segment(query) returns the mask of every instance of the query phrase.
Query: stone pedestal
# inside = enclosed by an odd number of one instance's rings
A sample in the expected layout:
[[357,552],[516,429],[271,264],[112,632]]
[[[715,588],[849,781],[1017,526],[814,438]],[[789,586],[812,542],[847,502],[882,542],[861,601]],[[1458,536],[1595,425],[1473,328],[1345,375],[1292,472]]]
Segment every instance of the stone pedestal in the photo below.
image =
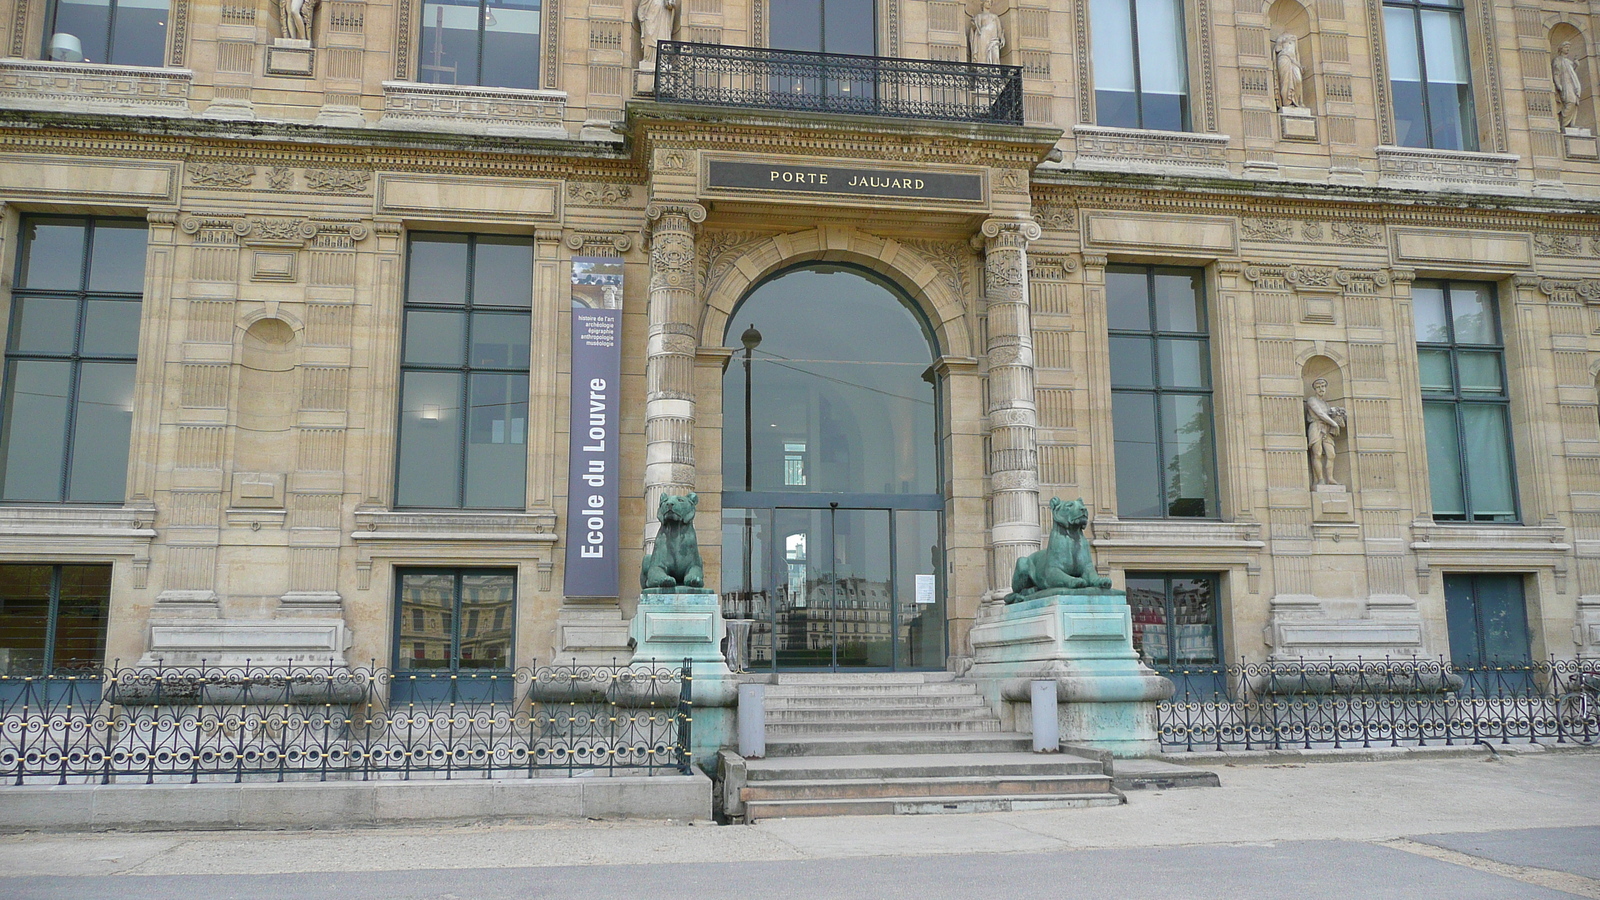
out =
[[1043,679],[1056,680],[1061,743],[1088,746],[1125,757],[1159,753],[1155,704],[1172,696],[1173,684],[1141,663],[1132,644],[1131,612],[1124,592],[1104,589],[1071,589],[1000,607],[981,619],[970,633],[975,662],[969,674],[1010,725],[1022,728],[1030,719],[1031,681]]
[[1280,109],[1280,136],[1283,140],[1316,142],[1318,138],[1317,121],[1308,108],[1300,107],[1285,107]]
[[309,40],[302,40],[286,38],[276,38],[267,50],[266,74],[270,76],[311,77],[313,73],[314,51]]
[[1568,158],[1593,159],[1600,157],[1600,145],[1590,129],[1577,127],[1569,127],[1564,130],[1564,139]]
[[656,89],[656,70],[652,68],[646,69],[641,67],[635,71],[635,91],[638,95],[646,97],[654,97]]
[[262,620],[229,620],[192,617],[151,621],[149,649],[138,661],[137,666],[231,668],[247,666],[252,669],[293,667],[344,668],[347,664],[345,653],[351,642],[351,634],[343,618],[293,618]]
[[622,615],[621,609],[614,602],[564,605],[557,614],[557,664],[576,663],[580,665],[606,665],[619,663],[634,655],[629,645],[629,622]]
[[725,661],[720,645],[726,631],[717,594],[697,590],[692,593],[645,593],[640,595],[638,609],[627,630],[634,645],[633,666],[642,669],[652,664],[666,668],[676,668],[689,658],[692,667],[691,698],[693,706],[691,752],[694,762],[704,768],[714,764],[718,750],[734,745],[736,734],[735,710],[739,685]]
[[1340,485],[1317,485],[1312,492],[1314,520],[1320,522],[1337,522],[1348,523],[1353,522],[1353,506],[1351,496],[1347,488]]

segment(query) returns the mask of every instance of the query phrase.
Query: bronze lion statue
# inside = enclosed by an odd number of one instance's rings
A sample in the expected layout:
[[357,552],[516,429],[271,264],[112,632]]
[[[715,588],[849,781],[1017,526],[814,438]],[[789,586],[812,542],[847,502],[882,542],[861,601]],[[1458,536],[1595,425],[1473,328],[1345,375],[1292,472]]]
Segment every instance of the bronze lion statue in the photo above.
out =
[[1090,546],[1083,534],[1088,518],[1086,506],[1081,499],[1067,501],[1052,497],[1050,504],[1053,522],[1049,538],[1042,549],[1017,561],[1012,582],[1012,593],[1005,598],[1005,602],[1014,603],[1029,599],[1051,590],[1089,588],[1110,589],[1111,581],[1099,575],[1094,566]]
[[641,589],[647,592],[654,591],[670,593],[677,587],[704,588],[703,564],[693,524],[698,504],[698,495],[692,492],[685,495],[662,495],[658,507],[659,528],[653,550],[644,556],[641,569]]

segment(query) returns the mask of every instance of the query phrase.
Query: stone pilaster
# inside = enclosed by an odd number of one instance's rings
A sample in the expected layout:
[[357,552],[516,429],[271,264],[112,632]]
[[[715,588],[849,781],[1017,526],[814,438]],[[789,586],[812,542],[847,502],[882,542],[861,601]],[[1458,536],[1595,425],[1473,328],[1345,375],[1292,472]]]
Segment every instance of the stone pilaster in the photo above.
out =
[[984,289],[988,315],[989,449],[990,462],[991,550],[991,586],[1008,591],[1016,559],[1038,549],[1040,537],[1034,358],[1026,251],[1027,243],[1040,237],[1042,229],[1030,219],[990,218],[983,223],[985,263]]
[[646,540],[653,539],[656,527],[655,512],[662,493],[681,494],[694,490],[696,477],[693,437],[695,418],[695,396],[693,381],[699,301],[695,270],[695,228],[706,218],[706,209],[694,203],[652,203],[646,210],[651,223],[650,268],[646,362],[647,397],[645,415],[646,454],[644,476],[646,511]]

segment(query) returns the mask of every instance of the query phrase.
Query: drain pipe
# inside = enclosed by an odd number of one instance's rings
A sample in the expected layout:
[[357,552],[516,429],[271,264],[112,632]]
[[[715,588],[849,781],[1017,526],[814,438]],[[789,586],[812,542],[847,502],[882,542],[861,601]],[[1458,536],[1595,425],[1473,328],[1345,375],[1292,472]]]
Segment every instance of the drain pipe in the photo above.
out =
[[765,758],[765,683],[740,683],[738,690],[737,720],[739,755],[747,759]]
[[1037,753],[1055,753],[1060,751],[1057,682],[1054,678],[1047,680],[1032,680],[1031,685],[1031,697],[1033,745],[1033,751]]

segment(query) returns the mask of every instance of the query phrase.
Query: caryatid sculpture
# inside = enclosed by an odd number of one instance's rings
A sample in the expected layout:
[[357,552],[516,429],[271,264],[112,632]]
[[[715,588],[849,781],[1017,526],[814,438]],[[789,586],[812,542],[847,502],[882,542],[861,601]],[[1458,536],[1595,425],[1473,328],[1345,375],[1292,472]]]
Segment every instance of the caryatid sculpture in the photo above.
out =
[[1574,127],[1577,108],[1581,99],[1582,89],[1576,66],[1571,54],[1571,41],[1562,43],[1551,65],[1560,124],[1565,128]]
[[319,0],[280,0],[280,6],[282,37],[293,40],[311,41],[313,24],[316,10]]
[[1276,67],[1279,109],[1303,109],[1302,93],[1303,89],[1303,68],[1298,51],[1298,39],[1293,33],[1283,33],[1276,38],[1274,51]]
[[1334,467],[1336,456],[1335,437],[1347,423],[1347,413],[1344,408],[1332,405],[1327,401],[1328,381],[1324,378],[1317,378],[1312,385],[1313,393],[1304,399],[1304,408],[1307,425],[1307,441],[1314,486],[1341,486],[1334,476]]
[[969,49],[971,62],[983,64],[999,64],[1001,60],[1001,53],[1005,46],[1005,38],[999,17],[991,11],[992,0],[983,0],[980,11],[972,16],[969,25]]
[[656,67],[658,45],[662,40],[672,40],[678,0],[639,0],[636,13],[640,31],[641,53],[641,69],[653,71]]

